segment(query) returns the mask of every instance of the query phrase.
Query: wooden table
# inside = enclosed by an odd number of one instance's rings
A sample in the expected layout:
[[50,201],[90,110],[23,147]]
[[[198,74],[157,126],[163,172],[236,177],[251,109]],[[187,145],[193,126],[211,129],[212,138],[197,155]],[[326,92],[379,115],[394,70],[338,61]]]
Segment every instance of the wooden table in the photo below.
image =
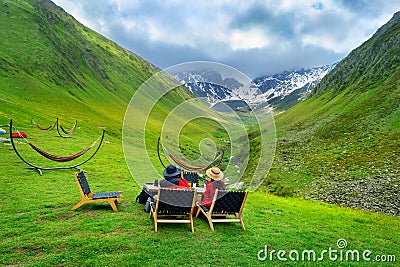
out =
[[[143,189],[149,193],[152,196],[156,195],[158,192],[158,186],[155,186],[154,183],[146,183],[143,187]],[[196,188],[197,198],[199,200],[201,200],[203,195],[205,191],[205,188],[203,187],[194,187]]]

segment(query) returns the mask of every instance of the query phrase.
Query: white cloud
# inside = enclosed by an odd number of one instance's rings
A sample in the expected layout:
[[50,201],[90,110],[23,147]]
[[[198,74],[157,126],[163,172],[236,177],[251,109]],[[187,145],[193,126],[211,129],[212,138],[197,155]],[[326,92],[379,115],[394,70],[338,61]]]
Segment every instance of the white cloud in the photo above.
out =
[[[284,0],[255,0],[251,1],[239,0],[217,0],[213,1],[179,0],[158,1],[152,0],[107,0],[102,1],[88,0],[53,0],[79,21],[132,51],[140,51],[141,55],[162,68],[177,63],[176,59],[199,60],[226,60],[220,63],[237,62],[248,62],[244,66],[234,65],[250,76],[259,71],[260,66],[264,65],[265,70],[278,71],[300,65],[306,67],[312,64],[329,64],[342,58],[353,49],[365,41],[400,8],[400,2],[396,0],[356,0],[352,1],[340,0],[308,0],[304,1]],[[165,55],[163,49],[167,49],[169,56]],[[253,62],[260,62],[257,66]]]
[[239,50],[243,49],[243,50],[259,48],[263,48],[267,46],[270,42],[265,34],[262,30],[253,28],[255,29],[250,29],[246,31],[240,30],[234,30],[230,31],[228,35],[224,39],[226,40],[221,40],[222,42],[226,41],[229,47],[233,50]]

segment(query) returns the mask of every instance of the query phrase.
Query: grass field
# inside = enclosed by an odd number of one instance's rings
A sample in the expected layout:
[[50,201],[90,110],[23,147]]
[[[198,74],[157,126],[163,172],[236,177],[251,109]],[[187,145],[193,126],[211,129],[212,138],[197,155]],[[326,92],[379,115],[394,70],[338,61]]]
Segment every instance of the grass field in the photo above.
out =
[[[0,143],[1,158],[0,179],[3,198],[1,207],[0,264],[5,265],[43,266],[56,265],[85,266],[115,266],[119,265],[140,266],[289,266],[366,266],[372,263],[363,261],[330,260],[327,253],[320,263],[301,259],[301,251],[314,250],[318,259],[323,250],[338,249],[336,242],[343,237],[349,245],[342,251],[359,250],[361,254],[365,250],[371,250],[370,258],[381,255],[398,256],[400,250],[398,230],[400,226],[399,218],[294,198],[281,198],[261,192],[250,193],[244,211],[245,230],[241,229],[239,224],[216,224],[216,232],[211,232],[207,222],[201,218],[194,219],[195,232],[191,233],[188,225],[160,225],[158,233],[154,232],[153,220],[143,210],[143,205],[136,203],[135,198],[141,189],[130,175],[125,163],[120,139],[106,135],[105,142],[97,155],[88,163],[83,166],[93,192],[124,190],[124,198],[118,206],[120,212],[114,213],[108,204],[88,204],[75,211],[69,209],[81,198],[73,176],[73,170],[45,171],[42,177],[36,171],[28,169],[16,156],[9,143]],[[44,132],[34,128],[19,126],[31,136],[32,142],[54,152],[64,151],[64,144],[81,143],[65,153],[69,153],[92,142],[99,133],[98,129],[81,123],[72,140],[55,137],[55,132]],[[47,163],[25,144],[18,143],[19,151],[34,161]],[[286,250],[287,263],[278,260],[276,253],[263,260],[266,246],[269,254],[271,250]],[[288,257],[291,250],[300,251],[300,261],[291,261]],[[398,262],[384,264],[383,266],[396,266]],[[48,136],[45,143],[39,143],[44,136]],[[374,265],[382,266],[382,262]]]

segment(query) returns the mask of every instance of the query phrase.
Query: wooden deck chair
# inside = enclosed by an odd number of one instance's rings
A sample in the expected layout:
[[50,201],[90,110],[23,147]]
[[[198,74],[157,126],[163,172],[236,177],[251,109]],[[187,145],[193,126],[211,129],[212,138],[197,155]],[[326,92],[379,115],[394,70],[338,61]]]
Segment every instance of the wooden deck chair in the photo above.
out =
[[[245,229],[242,217],[242,213],[245,202],[247,197],[248,191],[233,191],[219,190],[217,189],[215,193],[213,201],[209,209],[197,202],[198,209],[196,214],[196,218],[199,215],[200,211],[204,214],[208,221],[210,226],[211,230],[214,231],[214,222],[239,222],[242,228]],[[233,216],[236,218],[228,218],[228,216]]]
[[157,232],[157,227],[158,223],[177,223],[190,224],[192,233],[194,232],[193,219],[193,211],[195,206],[196,192],[196,188],[188,189],[179,189],[163,188],[159,187],[157,196],[155,201],[152,202],[150,206],[150,218],[154,217],[155,232]]
[[81,199],[76,203],[74,207],[71,208],[71,210],[74,210],[87,203],[96,202],[108,202],[114,211],[117,212],[118,210],[116,206],[118,202],[118,200],[122,198],[122,196],[123,192],[107,192],[93,193],[90,188],[84,173],[83,171],[78,172],[80,173],[75,172],[74,175],[79,189],[81,194]]

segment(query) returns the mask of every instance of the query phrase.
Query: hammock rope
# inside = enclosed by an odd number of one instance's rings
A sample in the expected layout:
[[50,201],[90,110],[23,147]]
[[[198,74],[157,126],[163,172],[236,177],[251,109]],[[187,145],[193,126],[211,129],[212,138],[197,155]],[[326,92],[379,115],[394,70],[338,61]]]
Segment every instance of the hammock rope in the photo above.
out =
[[180,167],[186,170],[193,172],[199,172],[205,170],[214,163],[217,159],[221,157],[221,158],[218,164],[218,166],[221,162],[225,152],[225,150],[220,154],[213,160],[206,165],[194,167],[192,166],[190,166],[184,163],[172,154],[160,141],[160,136],[158,139],[158,143],[157,147],[158,155],[160,161],[163,166],[165,167],[165,164],[162,162],[159,151],[159,145],[161,144],[162,147],[164,152]]
[[[99,150],[103,142],[105,133],[105,129],[102,130],[101,136],[94,141],[92,145],[75,154],[67,156],[56,156],[44,151],[36,146],[25,138],[22,135],[12,124],[12,118],[9,125],[10,127],[10,138],[12,146],[15,152],[20,159],[25,163],[30,166],[30,168],[34,169],[38,171],[41,176],[42,174],[42,170],[54,170],[67,169],[76,168],[81,165],[85,164],[87,162],[95,156]],[[74,165],[61,167],[42,167],[35,165],[24,159],[17,149],[12,135],[13,129],[36,151],[43,156],[51,160],[59,162],[67,162],[76,159],[81,156],[87,152],[101,139],[95,151],[85,160],[81,162]]]

